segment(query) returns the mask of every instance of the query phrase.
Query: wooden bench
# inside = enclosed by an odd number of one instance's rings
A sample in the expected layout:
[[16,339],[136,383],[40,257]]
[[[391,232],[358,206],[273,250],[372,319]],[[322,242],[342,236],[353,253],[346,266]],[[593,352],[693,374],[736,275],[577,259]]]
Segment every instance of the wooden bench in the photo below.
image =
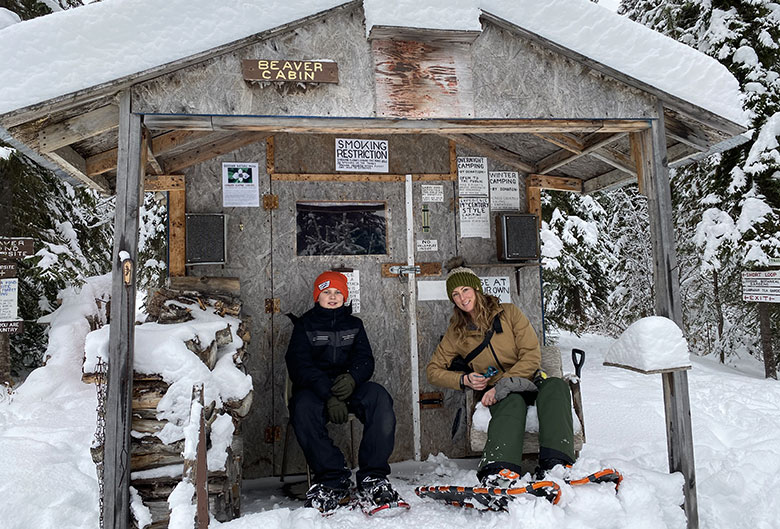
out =
[[[574,425],[575,430],[574,439],[575,456],[579,454],[585,439],[584,419],[578,377],[571,375],[563,376],[560,350],[555,346],[541,346],[541,357],[542,369],[550,376],[562,378],[568,382],[572,395],[572,403],[575,416]],[[474,400],[474,392],[467,392],[467,409],[472,412],[468,414],[469,420],[469,440],[471,449],[476,452],[482,452],[487,439],[487,432],[479,430],[474,427],[472,419],[476,404]],[[523,448],[523,458],[538,458],[539,448],[538,432],[530,432],[526,431],[524,439]]]

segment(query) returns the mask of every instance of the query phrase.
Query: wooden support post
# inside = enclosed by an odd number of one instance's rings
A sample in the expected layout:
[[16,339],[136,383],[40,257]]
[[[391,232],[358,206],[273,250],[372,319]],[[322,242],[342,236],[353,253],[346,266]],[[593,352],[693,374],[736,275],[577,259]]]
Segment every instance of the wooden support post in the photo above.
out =
[[142,200],[143,167],[142,160],[144,147],[142,139],[141,117],[131,113],[131,98],[128,90],[120,96],[115,228],[112,267],[111,321],[109,337],[109,376],[106,409],[104,466],[104,519],[106,529],[127,529],[129,525],[130,442],[135,308],[136,288],[135,284],[138,243],[139,210]]
[[762,346],[762,351],[764,359],[765,373],[765,378],[771,378],[777,380],[777,366],[772,346],[772,337],[770,317],[770,304],[761,302],[757,304],[760,328],[760,339]]
[[529,213],[537,215],[537,220],[538,228],[541,228],[542,217],[541,212],[541,188],[527,185],[526,187],[527,209]]
[[[637,151],[640,161],[637,173],[642,176],[643,188],[647,196],[654,260],[655,310],[657,315],[667,317],[683,328],[679,282],[679,273],[676,258],[671,196],[664,129],[663,104],[658,101],[656,108],[658,119],[653,121],[650,129],[639,133],[642,137],[637,139]],[[694,458],[687,371],[676,371],[662,374],[667,433],[668,460],[670,472],[681,472],[684,477],[684,504],[688,529],[697,529],[699,525],[697,503]]]
[[185,254],[186,226],[185,222],[186,202],[186,192],[183,188],[182,190],[168,191],[169,238],[169,277],[182,277],[186,275],[185,268]]

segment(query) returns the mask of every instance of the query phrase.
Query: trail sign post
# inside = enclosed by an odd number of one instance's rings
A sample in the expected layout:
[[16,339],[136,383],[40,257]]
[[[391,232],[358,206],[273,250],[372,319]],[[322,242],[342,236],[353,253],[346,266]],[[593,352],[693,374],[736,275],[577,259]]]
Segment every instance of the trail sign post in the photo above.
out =
[[762,349],[765,368],[765,377],[777,379],[777,366],[772,348],[771,335],[770,308],[769,303],[780,303],[780,270],[770,270],[768,271],[747,271],[742,273],[743,301],[758,303],[758,308]]
[[[0,240],[0,334],[14,334],[23,332],[23,322],[18,317],[18,279],[16,279],[16,263],[11,261],[33,255],[33,238],[9,237],[2,236]],[[5,354],[3,350],[0,354]]]
[[769,271],[746,271],[742,273],[743,301],[769,303],[780,303],[780,271],[775,270]]

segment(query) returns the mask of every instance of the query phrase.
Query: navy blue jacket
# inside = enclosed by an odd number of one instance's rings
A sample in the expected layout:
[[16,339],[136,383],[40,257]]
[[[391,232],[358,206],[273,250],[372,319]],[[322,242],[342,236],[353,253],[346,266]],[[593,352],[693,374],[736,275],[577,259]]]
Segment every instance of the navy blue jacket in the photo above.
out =
[[293,392],[303,388],[311,389],[321,398],[326,401],[331,395],[330,389],[335,378],[340,374],[349,373],[359,385],[369,380],[373,374],[374,362],[372,350],[361,319],[351,315],[351,306],[343,306],[336,309],[328,309],[316,305],[295,321],[294,328],[285,358],[289,375],[293,385]]

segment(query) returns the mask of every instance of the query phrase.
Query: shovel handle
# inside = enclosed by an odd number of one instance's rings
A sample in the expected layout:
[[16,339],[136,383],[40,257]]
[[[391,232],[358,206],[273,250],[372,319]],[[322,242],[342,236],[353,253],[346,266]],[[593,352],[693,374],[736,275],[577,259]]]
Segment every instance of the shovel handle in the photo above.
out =
[[582,349],[573,348],[572,351],[572,361],[575,369],[575,373],[578,378],[582,377],[581,376],[582,366],[584,365],[585,357],[585,353]]

